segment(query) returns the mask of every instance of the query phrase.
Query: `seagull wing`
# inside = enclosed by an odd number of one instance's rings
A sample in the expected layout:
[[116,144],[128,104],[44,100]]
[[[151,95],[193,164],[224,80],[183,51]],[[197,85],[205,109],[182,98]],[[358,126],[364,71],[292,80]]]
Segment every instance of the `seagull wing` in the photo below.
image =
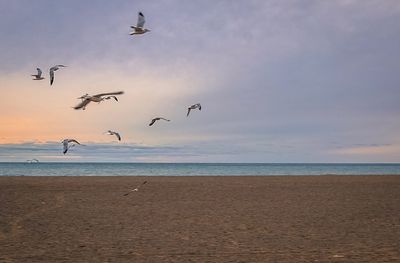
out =
[[122,91],[120,91],[118,92],[103,93],[99,94],[93,95],[93,97],[100,97],[110,95],[120,95],[125,93]]
[[189,116],[190,110],[191,112],[191,107],[188,108],[187,116]]
[[201,109],[201,104],[199,104],[201,103],[197,104],[200,111]]
[[37,74],[38,78],[40,78],[42,74],[42,70],[39,68],[37,68]]
[[85,98],[87,99],[83,99],[81,103],[80,103],[76,106],[73,108],[77,110],[80,109],[81,109],[87,106],[91,101],[89,98]]
[[63,142],[63,154],[66,154],[68,150],[68,140],[63,140],[62,144]]
[[138,18],[137,27],[142,28],[143,28],[145,22],[145,18],[142,12],[139,12],[138,14]]
[[54,68],[53,66],[50,70],[50,85],[52,85],[54,80]]
[[114,134],[115,134],[119,141],[121,141],[121,137],[119,133],[115,132]]
[[77,140],[73,139],[69,139],[68,142],[69,143],[75,143],[81,145]]
[[171,121],[168,119],[160,117],[160,119],[167,121]]
[[152,119],[151,123],[148,125],[151,126],[156,122],[156,119]]

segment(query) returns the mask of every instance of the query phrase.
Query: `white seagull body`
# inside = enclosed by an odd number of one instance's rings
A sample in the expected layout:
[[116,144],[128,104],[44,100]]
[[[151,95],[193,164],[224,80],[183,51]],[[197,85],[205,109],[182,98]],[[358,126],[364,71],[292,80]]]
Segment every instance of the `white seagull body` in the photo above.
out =
[[135,26],[131,26],[131,27],[133,30],[134,31],[129,34],[132,35],[143,34],[150,31],[149,29],[144,28],[145,20],[145,18],[142,12],[139,12],[138,14],[138,18],[137,25]]
[[85,110],[86,106],[91,102],[96,102],[100,103],[101,101],[106,100],[113,98],[117,101],[119,100],[113,95],[120,95],[124,93],[123,91],[118,91],[120,92],[114,92],[97,94],[92,96],[86,94],[78,98],[79,99],[83,100],[82,101],[81,103],[74,107],[74,109],[78,110],[79,109]]
[[189,107],[188,110],[187,115],[188,117],[191,110],[197,109],[201,110],[201,105],[202,104],[199,103],[195,104]]
[[68,150],[72,147],[74,147],[76,144],[83,145],[81,144],[76,140],[74,139],[65,139],[61,142],[63,145],[63,154],[66,154]]
[[121,137],[119,133],[114,131],[108,130],[107,133],[109,135],[115,135],[119,141],[121,141]]
[[37,74],[35,75],[30,75],[36,78],[32,79],[34,80],[42,80],[46,78],[42,77],[42,70],[39,68],[37,68]]
[[156,121],[160,120],[164,120],[169,122],[171,120],[167,119],[161,117],[157,117],[153,119],[152,120],[149,125],[150,126],[152,126]]
[[54,72],[58,70],[61,67],[67,67],[63,65],[57,65],[52,67],[51,67],[49,71],[50,77],[50,85],[52,85],[54,81]]

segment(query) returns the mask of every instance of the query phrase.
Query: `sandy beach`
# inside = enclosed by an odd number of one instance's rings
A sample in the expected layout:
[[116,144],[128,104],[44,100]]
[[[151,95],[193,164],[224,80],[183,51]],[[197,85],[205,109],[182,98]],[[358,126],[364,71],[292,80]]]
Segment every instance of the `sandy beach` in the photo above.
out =
[[[400,176],[293,176],[259,177],[109,177],[0,177],[0,262],[400,262]],[[124,196],[129,191],[145,180],[149,182],[136,191]]]

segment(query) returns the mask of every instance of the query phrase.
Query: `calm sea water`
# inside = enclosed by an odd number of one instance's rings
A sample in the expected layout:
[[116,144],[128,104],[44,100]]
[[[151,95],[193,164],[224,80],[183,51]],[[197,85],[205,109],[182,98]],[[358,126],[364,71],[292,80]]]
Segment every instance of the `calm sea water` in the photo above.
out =
[[140,175],[151,176],[177,176],[218,175],[222,176],[227,175],[262,175],[266,176],[271,175],[372,175],[395,174],[400,175],[400,164],[244,164],[200,163],[0,163],[0,176],[104,176],[136,176]]

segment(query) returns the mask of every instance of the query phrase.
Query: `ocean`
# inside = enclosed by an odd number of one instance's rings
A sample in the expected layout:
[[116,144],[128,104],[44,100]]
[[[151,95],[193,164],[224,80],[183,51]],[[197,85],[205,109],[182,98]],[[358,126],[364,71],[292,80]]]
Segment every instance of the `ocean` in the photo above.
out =
[[209,175],[226,176],[230,175],[237,176],[247,176],[256,175],[260,176],[285,175],[389,175],[393,174],[400,175],[400,164],[321,164],[299,163],[203,163],[52,163],[5,163],[0,163],[0,176],[204,176]]

